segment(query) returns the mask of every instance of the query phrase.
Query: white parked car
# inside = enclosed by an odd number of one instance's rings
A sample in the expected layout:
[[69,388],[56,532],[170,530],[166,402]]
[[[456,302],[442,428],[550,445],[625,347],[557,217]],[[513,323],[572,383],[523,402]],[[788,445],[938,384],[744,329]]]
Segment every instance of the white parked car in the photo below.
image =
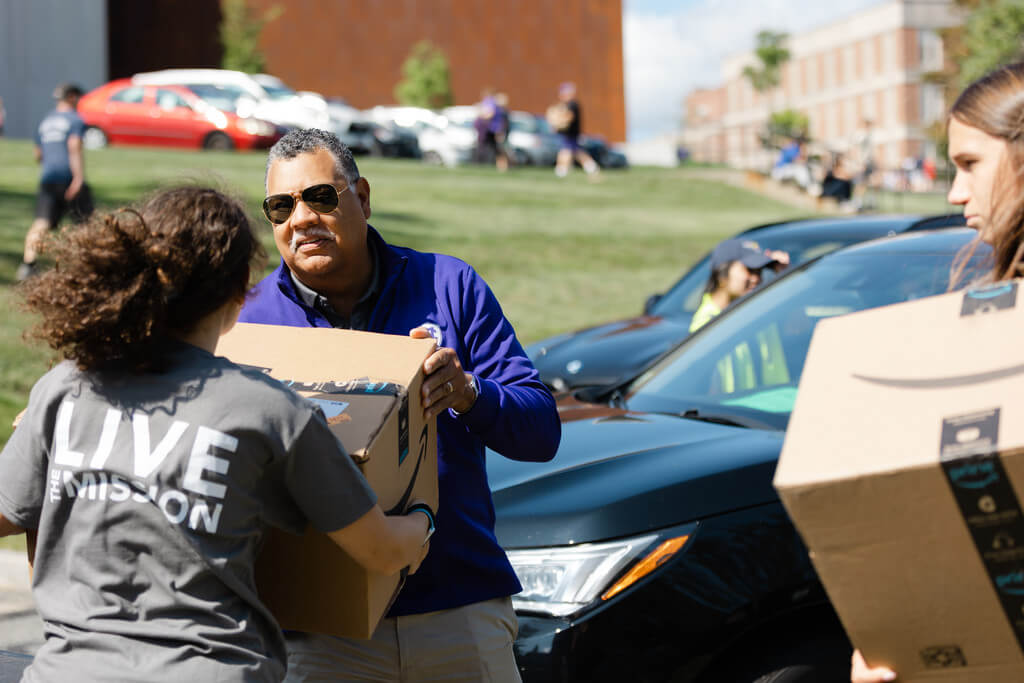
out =
[[379,105],[365,111],[364,115],[376,123],[383,125],[392,125],[418,133],[424,126],[429,125],[440,128],[443,124],[441,115],[431,109],[409,106],[383,106]]
[[543,117],[521,111],[511,111],[509,115],[510,127],[506,146],[515,163],[542,166],[554,166],[560,146],[560,140]]
[[477,135],[471,121],[453,120],[442,117],[437,126],[426,124],[418,136],[419,144],[423,160],[428,163],[454,167],[471,161],[477,144]]
[[253,116],[283,126],[302,128],[320,128],[340,134],[348,128],[348,123],[337,120],[331,115],[325,99],[317,93],[294,91],[277,78],[266,74],[252,75],[237,71],[217,69],[168,69],[159,71],[139,73],[132,77],[133,82],[143,85],[214,85],[240,89],[246,95],[238,100],[238,114],[242,116]]
[[432,164],[453,167],[469,162],[472,158],[476,145],[476,133],[472,124],[473,116],[468,119],[457,112],[452,118],[425,108],[405,106],[377,106],[365,111],[364,115],[379,125],[391,127],[400,131],[409,131],[416,135],[420,154],[424,162]]

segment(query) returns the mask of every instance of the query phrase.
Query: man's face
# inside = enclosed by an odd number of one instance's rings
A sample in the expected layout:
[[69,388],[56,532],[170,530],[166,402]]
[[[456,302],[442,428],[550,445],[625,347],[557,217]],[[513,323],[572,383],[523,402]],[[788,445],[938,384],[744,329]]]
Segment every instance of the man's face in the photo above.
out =
[[326,278],[344,278],[355,260],[369,258],[366,246],[367,219],[370,215],[369,186],[365,179],[359,179],[353,187],[348,187],[344,178],[336,173],[334,157],[325,149],[276,161],[270,166],[267,176],[267,195],[290,193],[296,198],[305,188],[320,184],[332,184],[341,191],[336,209],[329,213],[319,214],[298,198],[288,220],[273,226],[275,243],[289,269],[308,285],[312,286]]

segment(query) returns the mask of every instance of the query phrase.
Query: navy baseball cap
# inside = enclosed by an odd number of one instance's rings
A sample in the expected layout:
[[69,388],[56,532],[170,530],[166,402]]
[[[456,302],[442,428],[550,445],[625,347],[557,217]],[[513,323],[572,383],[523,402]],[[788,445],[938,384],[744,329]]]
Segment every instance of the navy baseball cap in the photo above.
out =
[[710,259],[710,265],[713,270],[721,265],[737,261],[741,262],[747,268],[753,270],[759,270],[776,261],[762,250],[754,240],[731,239],[719,243],[712,252]]

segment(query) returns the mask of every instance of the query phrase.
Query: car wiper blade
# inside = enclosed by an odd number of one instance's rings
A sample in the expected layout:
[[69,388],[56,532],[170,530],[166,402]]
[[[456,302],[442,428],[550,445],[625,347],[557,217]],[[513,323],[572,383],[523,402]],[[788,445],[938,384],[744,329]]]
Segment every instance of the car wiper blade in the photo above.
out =
[[679,413],[679,416],[684,418],[725,425],[746,428],[762,428],[762,425],[753,420],[746,420],[733,416],[711,413],[702,412],[695,408],[691,408]]

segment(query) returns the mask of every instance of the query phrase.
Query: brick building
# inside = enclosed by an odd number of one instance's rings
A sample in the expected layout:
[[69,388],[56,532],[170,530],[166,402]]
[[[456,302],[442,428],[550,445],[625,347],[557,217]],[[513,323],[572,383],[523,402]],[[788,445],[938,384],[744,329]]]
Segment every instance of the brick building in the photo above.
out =
[[759,136],[771,112],[793,108],[809,116],[811,141],[821,150],[845,151],[856,145],[867,128],[874,158],[882,168],[897,168],[905,157],[935,156],[935,147],[926,134],[927,127],[943,119],[946,107],[940,86],[925,82],[924,74],[942,69],[944,56],[938,30],[963,22],[951,0],[891,0],[819,29],[790,36],[787,45],[791,55],[782,70],[781,86],[770,92],[758,94],[743,75],[743,67],[757,64],[752,52],[733,56],[722,67],[723,86],[694,91],[685,99],[686,122],[682,140],[696,160],[723,163],[745,168],[767,168],[774,162],[775,153],[762,148]]
[[569,79],[577,83],[586,132],[600,134],[614,141],[626,140],[624,89],[621,0],[520,0],[510,3],[464,0],[308,0],[302,2],[275,0],[251,0],[253,7],[282,6],[285,12],[265,29],[261,42],[269,71],[294,87],[343,97],[358,108],[395,103],[394,88],[401,78],[401,67],[414,43],[427,39],[447,54],[456,104],[470,104],[478,100],[483,89],[489,86],[509,94],[511,108],[541,113],[556,100],[558,84]]
[[[621,0],[519,0],[513,3],[496,3],[483,0],[247,0],[256,12],[277,4],[284,12],[265,27],[261,40],[269,71],[296,89],[343,97],[358,108],[395,103],[393,91],[401,76],[401,66],[415,43],[427,39],[442,49],[449,59],[456,103],[471,104],[487,86],[508,93],[512,108],[542,113],[556,98],[559,83],[569,80],[577,82],[586,131],[622,142],[626,133],[623,65]],[[7,135],[26,138],[53,103],[49,95],[57,81],[76,81],[89,89],[110,79],[167,67],[219,67],[222,51],[218,39],[219,0],[79,0],[73,4],[58,0],[0,0],[0,64],[0,94],[8,111]]]

